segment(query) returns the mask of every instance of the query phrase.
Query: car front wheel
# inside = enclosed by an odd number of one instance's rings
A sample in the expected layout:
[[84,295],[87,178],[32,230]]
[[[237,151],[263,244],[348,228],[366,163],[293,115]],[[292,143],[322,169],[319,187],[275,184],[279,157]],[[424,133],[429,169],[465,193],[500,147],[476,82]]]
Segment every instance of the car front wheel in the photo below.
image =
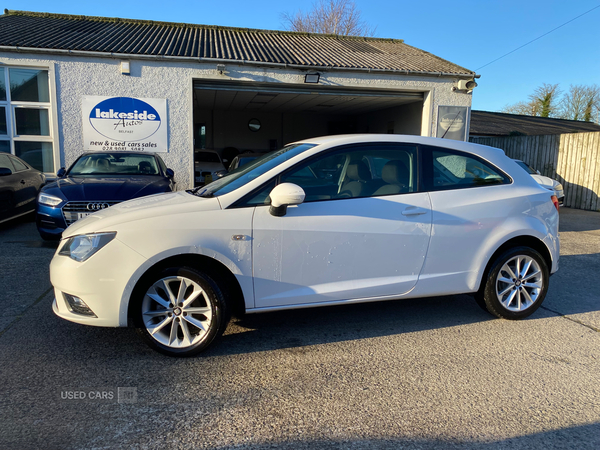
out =
[[549,272],[545,259],[536,251],[528,247],[516,247],[505,252],[495,260],[488,273],[483,291],[479,296],[478,302],[493,315],[502,318],[516,320],[525,318],[532,314],[542,303],[548,290]]
[[147,278],[139,291],[140,295],[134,299],[133,312],[134,323],[138,332],[153,349],[170,356],[193,356],[208,348],[214,340],[222,334],[226,327],[229,317],[229,313],[225,299],[218,283],[204,273],[189,267],[175,267],[166,269],[151,277]]

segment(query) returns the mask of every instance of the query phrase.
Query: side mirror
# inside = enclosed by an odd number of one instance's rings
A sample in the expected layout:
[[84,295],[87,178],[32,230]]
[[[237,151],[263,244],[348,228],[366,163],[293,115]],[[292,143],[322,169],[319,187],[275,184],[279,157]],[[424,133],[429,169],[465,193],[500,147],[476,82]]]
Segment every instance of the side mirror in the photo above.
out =
[[59,178],[63,178],[66,174],[66,169],[63,167],[57,171],[57,177]]
[[169,178],[173,178],[174,176],[174,171],[172,169],[168,168],[167,168],[165,172],[166,176]]
[[537,174],[540,175],[541,175],[541,172],[538,170],[536,170]]
[[12,174],[12,173],[11,169],[7,168],[0,168],[0,176],[7,176]]
[[292,183],[282,183],[275,187],[270,193],[271,202],[270,213],[274,216],[280,217],[286,214],[288,205],[294,205],[301,204],[305,198],[305,191],[299,186]]

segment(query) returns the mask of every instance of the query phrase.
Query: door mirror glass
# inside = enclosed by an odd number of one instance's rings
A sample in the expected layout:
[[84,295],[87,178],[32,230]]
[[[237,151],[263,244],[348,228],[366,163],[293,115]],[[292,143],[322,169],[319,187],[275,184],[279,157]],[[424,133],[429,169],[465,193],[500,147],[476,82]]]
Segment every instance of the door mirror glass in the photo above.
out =
[[64,167],[63,167],[59,169],[57,173],[57,177],[62,178],[66,175],[66,171]]
[[167,168],[165,172],[166,176],[169,178],[173,178],[174,176],[174,171],[172,169],[168,168]]
[[282,183],[275,187],[270,194],[271,202],[270,213],[275,216],[283,216],[286,214],[288,205],[295,205],[300,204],[304,201],[305,195],[304,190],[299,186],[292,183]]

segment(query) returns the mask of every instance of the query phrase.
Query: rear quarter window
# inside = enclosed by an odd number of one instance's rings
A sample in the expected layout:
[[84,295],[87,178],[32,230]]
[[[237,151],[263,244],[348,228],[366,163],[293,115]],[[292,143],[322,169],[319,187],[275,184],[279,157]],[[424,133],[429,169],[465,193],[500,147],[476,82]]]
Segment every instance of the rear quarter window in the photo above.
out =
[[426,148],[423,153],[425,184],[427,190],[442,190],[468,188],[504,184],[508,184],[512,181],[503,171],[490,163],[475,155],[458,151],[435,148]]

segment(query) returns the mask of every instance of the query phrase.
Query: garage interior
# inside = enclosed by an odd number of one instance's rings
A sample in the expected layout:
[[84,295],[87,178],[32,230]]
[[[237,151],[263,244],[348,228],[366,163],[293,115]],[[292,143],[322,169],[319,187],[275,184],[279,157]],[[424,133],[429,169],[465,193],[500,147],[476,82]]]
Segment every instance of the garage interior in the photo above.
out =
[[307,138],[332,134],[375,133],[421,135],[421,127],[424,97],[422,92],[392,92],[388,90],[364,89],[353,89],[316,85],[288,87],[270,84],[211,82],[196,79],[193,90],[194,100],[193,118],[194,122],[194,150],[213,149],[227,158],[231,157],[232,148],[239,152],[265,152],[279,148],[288,143]]

